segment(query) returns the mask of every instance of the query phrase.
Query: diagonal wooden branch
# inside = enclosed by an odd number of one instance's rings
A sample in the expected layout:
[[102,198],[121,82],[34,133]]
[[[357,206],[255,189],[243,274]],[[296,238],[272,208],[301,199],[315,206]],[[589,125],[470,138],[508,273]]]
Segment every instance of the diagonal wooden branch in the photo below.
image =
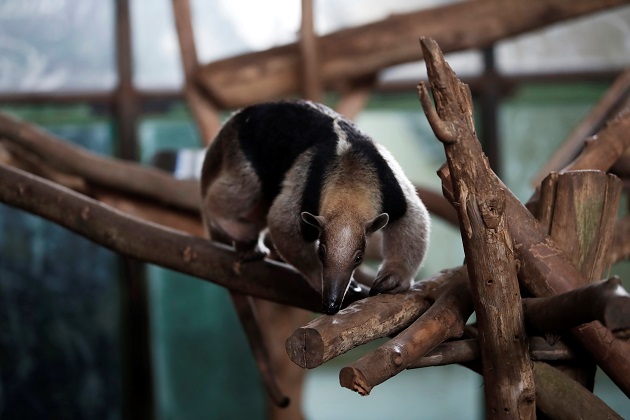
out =
[[461,267],[457,269],[445,270],[430,278],[416,283],[409,292],[398,294],[381,294],[355,302],[334,316],[322,316],[295,331],[287,340],[286,345],[287,352],[294,363],[304,368],[314,368],[337,356],[353,348],[378,338],[398,333],[422,315],[457,276],[465,276],[465,270]]
[[585,140],[601,129],[605,122],[611,119],[616,111],[620,103],[630,95],[630,68],[621,73],[595,106],[589,113],[573,130],[565,140],[561,146],[552,156],[536,175],[533,182],[535,186],[539,185],[546,175],[552,171],[557,171],[567,165],[580,150],[584,146]]
[[626,134],[630,128],[630,107],[626,107],[621,110],[617,116],[612,119],[595,135],[586,140],[585,147],[579,155],[570,163],[561,170],[560,173],[585,169],[606,171],[611,168],[614,164],[630,146],[630,139]]
[[[563,343],[559,342],[552,346],[540,337],[531,337],[529,346],[531,359],[535,361],[533,365],[533,372],[536,389],[536,398],[537,408],[551,418],[620,419],[621,417],[610,408],[599,398],[575,381],[542,361],[561,361],[575,359],[575,353]],[[417,368],[457,363],[469,365],[480,357],[479,339],[468,339],[448,342],[442,344],[430,352],[424,357],[414,362],[410,368]]]
[[451,173],[463,241],[480,338],[487,417],[535,418],[535,396],[533,374],[528,354],[515,261],[513,256],[512,239],[507,226],[506,203],[506,193],[490,168],[475,134],[471,94],[467,85],[461,83],[446,62],[436,42],[432,39],[422,38],[421,43],[437,111],[430,104],[426,87],[422,84],[419,90],[421,102],[432,127],[440,127],[434,134],[443,142],[449,168]]
[[[31,124],[18,120],[0,112],[0,139],[3,133],[7,134],[2,143],[14,145],[11,150],[4,149],[5,159],[9,159],[16,147],[20,153],[16,160],[22,161],[21,168],[74,189],[86,190],[86,182],[93,188],[99,185],[114,194],[128,194],[155,201],[193,213],[198,215],[200,204],[198,181],[189,180],[179,180],[164,172],[148,166],[97,155],[54,136]],[[419,186],[416,191],[432,213],[453,224],[457,224],[457,214],[441,195]],[[133,175],[135,182],[131,185],[126,179]],[[103,167],[99,170],[99,165],[104,162]],[[136,197],[128,197],[134,201]]]
[[[502,0],[489,0],[481,2],[461,2],[400,15],[394,15],[378,22],[339,31],[318,38],[321,83],[326,88],[335,87],[346,82],[375,74],[394,65],[416,61],[422,58],[417,49],[417,36],[432,37],[438,41],[445,52],[449,52],[486,47],[499,40],[568,19],[625,4],[625,0],[550,0],[533,2],[526,0],[511,0],[508,8]],[[297,94],[300,89],[300,48],[294,43],[262,51],[217,61],[204,66],[198,75],[198,80],[219,105],[225,108],[233,108]]]
[[523,300],[524,311],[527,327],[539,333],[560,333],[582,324],[597,320],[607,327],[618,338],[630,338],[630,295],[622,286],[618,276],[610,279],[590,284],[569,292],[549,297],[537,298],[528,298]]
[[177,180],[164,171],[138,164],[99,156],[77,147],[32,125],[19,120],[0,112],[0,137],[15,143],[34,154],[56,170],[72,175],[79,175],[89,183],[145,197],[150,197],[163,203],[190,210],[198,211],[200,200],[199,186],[196,181]]
[[[536,386],[536,398],[538,407],[548,418],[557,419],[623,419],[600,399],[581,385],[547,363],[541,362],[534,362],[533,367]],[[572,398],[566,398],[569,394]]]
[[0,140],[0,163],[26,171],[93,198],[114,208],[144,220],[159,224],[170,228],[186,232],[193,235],[203,237],[205,233],[198,215],[192,212],[160,205],[153,200],[121,193],[115,190],[90,185],[81,177],[77,175],[68,175],[49,166],[46,161],[39,158],[34,154],[24,149],[17,143],[4,142]]
[[233,265],[237,258],[232,249],[217,243],[139,220],[58,185],[19,170],[0,165],[0,201],[43,217],[86,237],[101,245],[127,256],[185,273],[242,293],[317,312],[321,307],[321,297],[290,267],[285,264],[268,261],[254,262],[242,265],[242,276],[233,273]]
[[[411,369],[452,364],[467,364],[480,359],[481,353],[478,338],[471,338],[444,342],[422,357],[414,361],[407,369]],[[534,336],[529,338],[529,345],[530,359],[538,361],[550,361],[571,360],[575,359],[574,351],[563,342],[559,341],[552,345],[547,342],[544,338]]]
[[364,395],[369,394],[372,388],[406,369],[413,362],[447,339],[461,336],[467,319],[473,311],[470,293],[466,276],[461,273],[451,280],[449,288],[440,295],[432,306],[412,324],[392,339],[348,366],[343,368],[340,373],[340,385]]
[[208,145],[220,128],[221,124],[217,109],[208,99],[199,92],[199,88],[194,81],[194,77],[199,67],[198,57],[196,50],[192,20],[191,6],[189,0],[172,0],[174,18],[180,49],[180,53],[182,65],[184,71],[185,81],[184,91],[187,103],[191,111],[199,131],[203,144]]
[[[503,188],[506,192],[508,223],[515,245],[514,249],[519,262],[519,278],[522,284],[529,292],[538,297],[548,296],[569,291],[588,283],[572,264],[567,261],[528,210],[504,185]],[[626,395],[630,397],[630,343],[617,339],[602,325],[594,322],[579,327],[571,332],[590,353],[598,364]],[[598,134],[592,150],[595,155],[608,157],[595,161],[599,170],[607,170],[606,165],[613,165],[616,156],[605,151],[600,153],[594,149],[607,148],[610,144],[624,138],[630,124],[630,114],[625,114],[618,117],[610,123]],[[448,198],[453,195],[448,168],[443,167],[437,172],[442,180],[442,186]],[[581,161],[580,156],[575,161]],[[619,154],[624,151],[618,149]]]
[[[630,150],[630,137],[626,135],[630,128],[630,106],[624,108],[611,120],[594,136],[586,140],[584,148],[576,158],[558,173],[564,173],[569,171],[584,170],[593,170],[608,171],[624,154],[628,150]],[[538,207],[541,193],[539,185],[526,206],[536,217],[539,213]]]

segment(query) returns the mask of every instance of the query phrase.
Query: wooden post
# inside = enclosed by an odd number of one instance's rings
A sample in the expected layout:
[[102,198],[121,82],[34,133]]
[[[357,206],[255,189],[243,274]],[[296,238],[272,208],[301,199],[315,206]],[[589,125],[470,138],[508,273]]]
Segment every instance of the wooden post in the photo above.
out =
[[[570,171],[562,174],[552,173],[543,182],[541,188],[541,200],[539,206],[539,220],[555,243],[565,256],[580,272],[588,282],[599,281],[609,263],[609,254],[612,241],[621,191],[621,182],[614,176],[598,171]],[[558,366],[562,371],[592,391],[594,386],[594,378],[596,367],[592,360],[582,358],[578,368]]]
[[472,113],[472,101],[469,88],[460,82],[445,61],[435,41],[423,38],[421,42],[437,111],[433,108],[425,84],[419,85],[419,93],[424,111],[437,137],[443,143],[452,177],[455,200],[458,204],[460,225],[479,330],[481,349],[487,413],[488,418],[535,419],[535,392],[531,362],[529,358],[518,282],[512,246],[512,239],[507,228],[505,192],[491,170],[475,134]]
[[301,61],[303,94],[304,98],[308,99],[315,102],[320,102],[322,97],[322,89],[319,72],[319,64],[317,46],[317,39],[314,26],[314,13],[313,0],[302,0],[301,4],[302,8],[302,14],[299,45]]
[[199,68],[198,59],[195,44],[192,22],[191,10],[189,0],[173,0],[173,10],[178,38],[181,58],[185,80],[184,92],[187,102],[197,126],[203,144],[208,145],[219,130],[221,124],[217,110],[207,97],[203,96],[194,81],[196,73]]

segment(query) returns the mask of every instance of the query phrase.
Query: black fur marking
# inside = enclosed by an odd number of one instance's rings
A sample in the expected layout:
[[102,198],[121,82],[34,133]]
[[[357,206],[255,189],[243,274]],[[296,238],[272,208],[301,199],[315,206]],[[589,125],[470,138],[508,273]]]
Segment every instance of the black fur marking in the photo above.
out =
[[[309,166],[309,170],[302,199],[302,210],[318,216],[321,196],[321,192],[324,181],[325,175],[336,155],[336,142],[328,142],[322,143],[317,145]],[[319,233],[318,229],[306,223],[301,223],[301,228],[303,237],[308,243],[318,239]]]
[[352,152],[357,154],[362,157],[374,167],[377,173],[379,180],[382,200],[381,213],[388,213],[390,224],[403,217],[407,210],[407,202],[401,187],[393,171],[378,150],[373,142],[363,134],[352,124],[344,120],[339,123],[340,126],[346,134],[348,140],[352,145]]
[[[263,196],[270,204],[280,191],[285,174],[291,168],[298,156],[314,146],[314,151],[309,167],[302,203],[301,211],[306,211],[318,216],[322,188],[326,174],[335,159],[338,139],[333,127],[334,118],[302,100],[295,102],[279,102],[256,105],[246,108],[234,116],[233,126],[237,129],[240,146],[245,156],[251,163],[261,182]],[[393,223],[404,215],[407,209],[407,204],[401,187],[397,181],[395,175],[370,138],[364,134],[352,123],[340,117],[337,120],[352,147],[349,153],[354,153],[377,171],[382,197],[381,212],[389,213],[389,223]],[[317,240],[319,233],[317,228],[301,222],[302,234],[305,240],[311,242]]]
[[246,108],[234,117],[240,145],[246,157],[252,164],[261,182],[263,195],[270,203],[280,191],[282,182],[287,171],[291,168],[297,157],[313,146],[319,144],[336,144],[336,136],[333,130],[333,119],[304,102],[278,102],[256,105]]

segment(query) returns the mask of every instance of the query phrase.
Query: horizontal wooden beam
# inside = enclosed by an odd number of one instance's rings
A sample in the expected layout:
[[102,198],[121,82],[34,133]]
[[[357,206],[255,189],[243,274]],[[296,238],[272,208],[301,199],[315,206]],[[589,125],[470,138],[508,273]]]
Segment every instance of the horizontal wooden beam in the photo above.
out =
[[[418,44],[419,37],[430,37],[436,40],[444,52],[449,52],[486,47],[497,41],[565,20],[585,15],[627,3],[623,0],[552,0],[533,2],[526,0],[513,0],[507,8],[503,0],[489,0],[481,2],[461,2],[445,6],[390,17],[375,23],[342,30],[319,38],[317,42],[320,62],[320,80],[325,88],[337,86],[375,74],[388,67],[422,59]],[[300,90],[300,49],[297,42],[259,52],[251,53],[214,62],[203,66],[198,74],[197,81],[218,105],[225,108],[236,108],[249,104],[297,94]]]

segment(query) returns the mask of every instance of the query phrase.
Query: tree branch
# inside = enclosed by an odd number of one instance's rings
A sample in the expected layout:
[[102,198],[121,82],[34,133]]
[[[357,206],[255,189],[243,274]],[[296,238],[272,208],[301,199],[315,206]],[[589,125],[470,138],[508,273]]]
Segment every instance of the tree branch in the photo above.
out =
[[[519,263],[519,278],[523,286],[534,296],[542,297],[570,291],[588,283],[572,264],[568,262],[529,211],[503,184],[502,187],[506,192],[506,203],[509,228],[515,243],[514,250]],[[597,323],[589,323],[572,330],[572,334],[576,337],[593,357],[598,364],[626,395],[630,397],[630,343],[615,338],[609,330]],[[607,125],[597,136],[592,150],[594,155],[611,156],[606,150],[602,151],[594,149],[606,149],[610,144],[622,143],[630,141],[626,134],[630,126],[630,113],[624,113]],[[444,166],[437,172],[442,180],[442,186],[446,196],[451,197],[453,193],[448,168]],[[601,167],[593,169],[606,170],[606,165],[614,163],[614,159],[605,158],[596,160]]]
[[461,234],[464,247],[479,331],[487,413],[489,419],[504,416],[523,418],[535,418],[535,400],[534,381],[528,354],[516,267],[513,256],[512,239],[507,227],[506,194],[491,170],[475,134],[470,90],[457,77],[445,60],[436,42],[422,37],[421,43],[437,111],[431,105],[425,88],[420,89],[420,96],[427,118],[440,121],[441,127],[448,127],[447,139],[441,131],[435,133],[443,143],[453,183],[454,195],[461,224]]
[[618,276],[610,279],[590,284],[572,291],[550,297],[523,299],[523,305],[527,326],[534,331],[541,333],[560,333],[576,326],[597,320],[607,327],[618,338],[625,339],[630,338],[630,295],[622,286]]
[[194,237],[150,223],[141,221],[58,185],[19,170],[0,165],[0,201],[48,219],[118,253],[194,276],[242,293],[318,312],[321,308],[321,299],[318,293],[311,289],[303,278],[288,265],[267,261],[247,263],[241,267],[242,275],[234,274],[233,265],[238,259],[232,249],[203,238]]
[[34,154],[56,170],[73,175],[79,175],[88,182],[97,185],[144,197],[149,197],[164,203],[190,210],[198,211],[200,200],[200,193],[197,181],[185,181],[176,179],[164,171],[138,164],[99,156],[77,147],[30,124],[18,120],[0,112],[0,137],[15,143]]
[[[478,338],[467,339],[450,341],[440,344],[424,356],[418,359],[411,364],[407,369],[414,369],[426,367],[447,365],[452,364],[467,364],[479,360],[481,355],[481,352]],[[550,361],[571,360],[576,357],[572,349],[560,340],[551,346],[544,338],[535,336],[529,338],[529,350],[531,359],[539,361]]]
[[[497,41],[558,22],[624,4],[625,0],[551,0],[535,2],[524,0],[512,0],[507,8],[502,0],[478,2],[461,2],[405,14],[392,16],[378,22],[338,31],[318,38],[321,82],[324,88],[336,87],[347,82],[375,74],[388,67],[421,59],[416,42],[419,35],[435,38],[446,52],[486,47]],[[294,43],[263,51],[238,56],[214,62],[204,66],[198,75],[198,81],[220,106],[228,109],[298,94],[301,87],[299,46]]]
[[445,270],[430,278],[416,283],[409,292],[397,294],[381,294],[355,302],[334,316],[321,316],[293,333],[286,343],[287,352],[294,363],[304,368],[314,368],[339,355],[355,347],[381,337],[395,334],[404,329],[424,313],[451,282],[458,276],[465,275],[465,269],[461,267],[457,269]]
[[340,385],[364,395],[369,394],[372,388],[406,369],[410,364],[447,339],[461,336],[467,319],[473,311],[469,288],[466,276],[460,274],[452,280],[449,289],[443,292],[432,306],[412,324],[392,339],[348,366],[343,368],[340,373]]
[[[536,394],[537,406],[548,418],[557,419],[623,419],[612,410],[609,406],[579,383],[570,378],[557,369],[543,362],[534,362],[533,366],[536,385]],[[569,394],[572,398],[566,398]]]
[[578,124],[564,141],[561,146],[552,156],[536,175],[533,182],[535,186],[539,185],[546,176],[552,171],[557,171],[567,165],[582,148],[587,138],[593,135],[602,128],[605,123],[611,119],[618,107],[630,93],[630,69],[628,69],[620,74],[614,82],[584,119]]

